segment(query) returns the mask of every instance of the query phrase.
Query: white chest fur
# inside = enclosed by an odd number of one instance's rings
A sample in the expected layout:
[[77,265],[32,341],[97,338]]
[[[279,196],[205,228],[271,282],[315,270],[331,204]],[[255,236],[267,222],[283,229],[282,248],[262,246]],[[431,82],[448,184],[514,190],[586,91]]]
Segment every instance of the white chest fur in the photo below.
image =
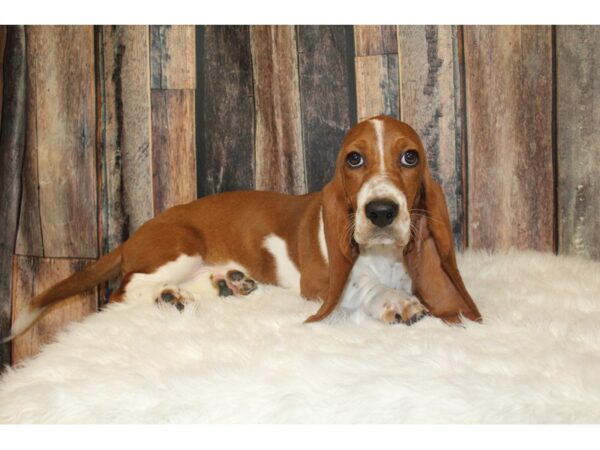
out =
[[404,264],[404,259],[400,250],[391,245],[383,245],[379,246],[374,246],[367,249],[361,248],[361,252],[357,262],[360,270],[365,270],[369,269],[381,283],[389,287],[397,290],[406,289],[410,289],[410,279],[406,271]]
[[380,295],[382,291],[390,288],[410,295],[411,281],[406,271],[401,251],[390,245],[382,245],[360,249],[360,255],[354,265],[345,289],[342,295],[341,306],[348,309],[357,309],[375,296]]

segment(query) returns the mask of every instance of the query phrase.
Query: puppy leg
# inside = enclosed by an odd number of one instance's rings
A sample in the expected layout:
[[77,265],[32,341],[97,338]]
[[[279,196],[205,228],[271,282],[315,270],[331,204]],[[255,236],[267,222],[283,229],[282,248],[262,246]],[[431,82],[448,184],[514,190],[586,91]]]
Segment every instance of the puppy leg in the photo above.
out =
[[247,275],[247,271],[238,264],[231,263],[229,264],[214,266],[203,266],[187,280],[179,283],[179,287],[198,296],[209,295],[216,295],[221,297],[234,296],[245,296],[257,289],[258,283]]

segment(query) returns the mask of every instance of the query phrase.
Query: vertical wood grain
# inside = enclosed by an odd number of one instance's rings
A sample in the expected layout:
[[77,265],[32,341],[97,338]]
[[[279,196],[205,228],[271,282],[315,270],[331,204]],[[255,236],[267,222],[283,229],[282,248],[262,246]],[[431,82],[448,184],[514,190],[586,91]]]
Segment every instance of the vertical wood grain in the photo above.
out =
[[402,119],[414,128],[421,138],[427,153],[429,166],[435,179],[440,183],[445,193],[456,246],[461,249],[465,244],[464,222],[465,194],[462,180],[463,162],[463,137],[461,95],[460,63],[457,26],[398,26],[398,43],[400,55],[400,107]]
[[4,54],[6,35],[6,25],[0,25],[0,120],[2,116],[2,107],[3,89],[4,69],[3,71],[4,65]]
[[[84,267],[90,260],[70,259],[52,259],[32,257],[16,256],[13,275],[15,288],[12,299],[14,311],[13,322],[18,318],[20,314],[26,311],[30,301],[33,297],[52,285]],[[58,331],[62,330],[66,324],[72,321],[80,320],[88,314],[96,310],[96,290],[91,290],[68,300],[52,310],[28,331],[13,341],[13,364],[38,353],[42,345],[51,341]]]
[[150,26],[151,64],[151,88],[156,89],[196,89],[195,38],[195,26],[165,25],[163,26]]
[[356,25],[354,29],[355,53],[357,57],[364,56],[392,54],[398,54],[396,30],[396,26],[392,25]]
[[41,220],[39,192],[38,156],[37,145],[37,61],[37,48],[34,44],[35,26],[25,26],[27,42],[26,50],[27,70],[27,79],[26,83],[27,95],[25,156],[22,180],[22,190],[19,227],[15,252],[19,255],[44,256],[44,250]]
[[250,26],[250,33],[254,87],[256,131],[254,148],[256,165],[255,185],[257,189],[268,190],[293,194],[301,194],[306,192],[301,130],[299,88],[295,28],[291,26]]
[[502,249],[511,247],[550,251],[554,249],[553,236],[554,212],[552,138],[552,40],[550,26],[466,26],[464,30],[466,83],[469,184],[469,243],[473,248]]
[[224,191],[254,189],[255,164],[253,143],[254,139],[254,110],[252,68],[252,61],[249,30],[249,26],[204,26],[201,31],[199,52],[202,56],[199,69],[198,103],[201,107],[198,119],[199,137],[198,160],[198,194],[202,196]]
[[107,253],[124,241],[145,222],[153,217],[151,131],[149,53],[148,26],[102,26],[99,31],[100,47],[98,57],[102,65],[99,99],[102,115],[99,119],[99,126],[102,131],[99,145],[101,168],[101,204],[100,219],[102,235],[101,248],[103,254]]
[[360,121],[376,115],[383,114],[399,118],[399,92],[398,51],[396,27],[392,25],[356,25],[354,29],[356,84],[357,112],[357,120]]
[[[44,256],[69,257],[97,257],[96,184],[94,50],[93,26],[32,26],[27,28],[28,63],[35,86],[35,111],[28,115],[35,114],[36,133],[35,142],[28,144],[27,151],[36,151],[39,193],[39,205],[24,203],[23,207],[38,210],[41,227],[40,241],[44,244],[43,252]],[[36,175],[24,173],[25,180]],[[36,246],[22,244],[21,248],[30,248]],[[22,227],[33,228],[27,223],[21,223]]]
[[319,190],[334,176],[335,163],[339,148],[347,131],[356,121],[354,65],[353,61],[354,51],[352,26],[297,26],[297,32],[299,59],[300,87],[303,141],[305,151],[307,182],[308,192]]
[[[19,223],[19,231],[17,235],[17,242],[15,253],[19,255],[44,256],[44,244],[42,240],[42,226],[40,212],[37,140],[37,98],[36,77],[35,50],[30,39],[27,48],[27,112],[25,148],[25,157],[22,180],[23,188],[21,196],[21,205]],[[31,27],[25,27],[27,37],[31,32]]]
[[[6,34],[5,55],[3,63],[4,78],[3,108],[0,137],[0,337],[7,337],[10,333],[10,324],[13,311],[10,299],[15,288],[11,278],[14,250],[17,233],[19,204],[21,193],[21,185],[20,176],[22,172],[24,153],[26,110],[26,40],[24,26],[8,26]],[[10,348],[7,343],[0,343],[0,372],[5,364],[9,364],[11,359]]]
[[391,55],[369,56],[364,56],[355,58],[356,74],[357,108],[358,122],[370,117],[381,114],[389,115],[398,118],[400,114],[398,97],[399,93],[398,66],[398,55]]
[[173,206],[197,199],[196,184],[196,168],[194,122],[194,92],[190,90],[152,90],[152,134],[154,211],[155,215]]
[[557,138],[558,204],[559,214],[558,229],[559,253],[579,255],[600,259],[600,62],[600,26],[558,26],[556,31],[557,81]]

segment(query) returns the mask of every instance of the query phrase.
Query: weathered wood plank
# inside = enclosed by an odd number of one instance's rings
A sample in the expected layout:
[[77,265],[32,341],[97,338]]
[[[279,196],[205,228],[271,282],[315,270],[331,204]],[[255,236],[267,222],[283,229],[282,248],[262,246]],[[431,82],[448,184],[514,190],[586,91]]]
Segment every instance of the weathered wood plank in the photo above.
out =
[[301,194],[306,192],[301,130],[299,89],[295,30],[293,26],[250,26],[250,32],[254,88],[256,127],[255,146],[256,169],[255,184],[257,189],[278,191],[293,194]]
[[398,43],[400,58],[400,108],[403,121],[407,122],[419,133],[428,154],[428,161],[434,177],[441,185],[445,193],[456,246],[461,249],[465,243],[465,189],[463,183],[463,138],[459,44],[458,30],[456,26],[398,26]]
[[156,215],[172,206],[197,199],[196,180],[195,116],[194,92],[189,90],[152,90],[152,134],[154,211]]
[[254,113],[251,48],[248,26],[202,26],[199,42],[199,52],[202,56],[201,67],[199,71],[198,102],[201,107],[198,119],[198,133],[200,133],[198,145],[198,195],[203,196],[219,192],[254,188]]
[[151,68],[151,88],[156,89],[196,89],[195,37],[195,26],[168,25],[166,26],[150,26]]
[[550,251],[554,249],[554,215],[552,137],[552,45],[551,26],[465,26],[464,31],[465,51],[469,188],[468,208],[469,220],[469,245],[474,248],[503,249],[511,247]]
[[392,54],[397,54],[398,50],[396,32],[396,26],[392,25],[356,25],[354,28],[355,52],[357,57],[366,56]]
[[[10,334],[12,309],[10,300],[14,287],[11,276],[14,250],[17,233],[17,225],[21,188],[20,176],[23,168],[26,112],[26,40],[23,26],[9,26],[6,31],[6,40],[3,67],[5,78],[3,84],[3,112],[0,125],[0,236],[0,336],[5,337]],[[6,344],[0,344],[0,372],[11,360],[10,347]]]
[[[90,260],[66,259],[52,259],[32,257],[16,256],[13,275],[14,293],[12,298],[14,311],[13,323],[25,309],[26,310],[33,297],[52,285],[84,267]],[[80,320],[88,314],[96,310],[96,290],[92,290],[66,301],[52,310],[28,331],[13,341],[13,362],[17,363],[22,360],[38,353],[42,345],[51,341],[57,332],[63,329],[66,324],[72,321]]]
[[99,29],[100,52],[98,58],[102,65],[100,85],[101,96],[98,100],[102,109],[98,127],[102,130],[100,138],[101,185],[102,207],[100,218],[102,236],[101,251],[106,254],[124,241],[145,222],[153,217],[151,130],[151,117],[148,26],[104,26]]
[[364,56],[355,58],[356,74],[357,112],[359,121],[363,120],[376,115],[385,114],[398,118],[400,114],[399,105],[398,55],[381,55],[379,56]]
[[320,190],[334,175],[336,157],[345,134],[356,121],[353,35],[352,26],[297,26],[299,63],[303,142],[305,153],[308,192]]
[[[27,54],[32,58],[30,67],[33,72],[36,94],[35,105],[36,141],[28,146],[28,151],[36,151],[39,182],[39,212],[45,256],[60,257],[97,257],[96,165],[95,132],[94,42],[92,26],[33,26],[27,28],[27,42],[32,51]],[[22,207],[35,210],[36,206],[25,203]],[[24,172],[24,179],[31,175]],[[22,226],[29,227],[25,222]]]
[[27,45],[26,44],[27,78],[26,87],[27,93],[25,155],[22,180],[22,192],[19,225],[15,253],[20,255],[43,256],[44,253],[39,198],[38,156],[37,147],[37,91],[36,78],[37,74],[36,55],[37,49],[33,41],[34,26],[25,26]]
[[598,162],[600,155],[600,26],[558,26],[556,31],[557,99],[557,152],[559,221],[558,226],[558,253],[581,255],[600,260],[600,166]]
[[4,55],[6,36],[6,25],[0,25],[0,118],[1,120],[2,112],[3,85],[4,71],[3,69],[4,63]]

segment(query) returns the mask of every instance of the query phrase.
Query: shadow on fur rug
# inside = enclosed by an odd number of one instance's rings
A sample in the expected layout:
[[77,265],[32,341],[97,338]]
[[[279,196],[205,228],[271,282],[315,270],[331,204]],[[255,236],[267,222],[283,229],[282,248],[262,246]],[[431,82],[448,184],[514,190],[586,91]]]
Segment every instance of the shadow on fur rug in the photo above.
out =
[[116,304],[71,326],[35,358],[7,372],[0,383],[0,422],[41,423],[198,423],[416,423],[581,423],[600,422],[600,262],[529,252],[490,255],[472,252],[459,256],[459,265],[467,286],[483,314],[485,324],[468,323],[463,327],[451,327],[429,317],[410,327],[401,325],[387,326],[374,321],[302,324],[319,306],[275,287],[263,287],[246,298],[202,298],[181,313],[174,308],[152,304]]

